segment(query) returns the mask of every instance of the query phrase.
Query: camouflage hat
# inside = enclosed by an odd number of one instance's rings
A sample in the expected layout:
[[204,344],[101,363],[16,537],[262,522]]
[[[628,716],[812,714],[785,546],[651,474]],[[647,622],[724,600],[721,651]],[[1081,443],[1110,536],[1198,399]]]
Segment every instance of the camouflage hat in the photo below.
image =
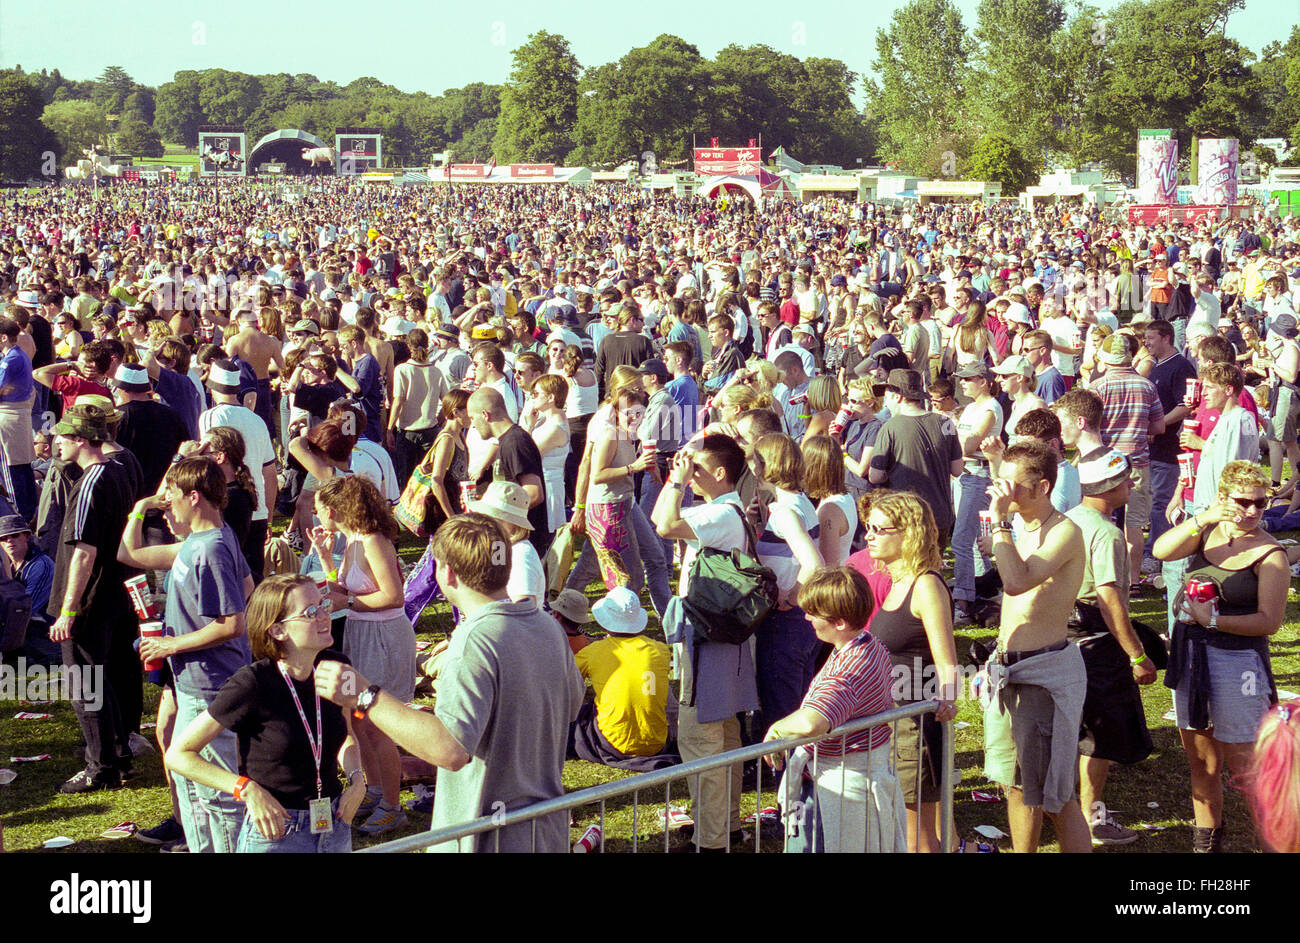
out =
[[54,428],[55,434],[82,438],[92,443],[101,443],[109,440],[107,417],[104,411],[94,406],[84,405],[74,405],[65,413],[63,418]]

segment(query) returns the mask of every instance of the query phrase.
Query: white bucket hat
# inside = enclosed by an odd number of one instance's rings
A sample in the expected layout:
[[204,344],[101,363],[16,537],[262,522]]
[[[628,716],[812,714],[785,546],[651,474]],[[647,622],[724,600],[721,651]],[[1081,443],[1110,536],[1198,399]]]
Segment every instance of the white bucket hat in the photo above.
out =
[[483,497],[479,500],[469,502],[469,510],[486,516],[531,530],[533,525],[528,521],[529,499],[527,492],[520,484],[505,480],[494,480],[489,485]]
[[647,612],[641,607],[639,597],[626,587],[616,587],[592,606],[592,615],[598,624],[612,634],[629,636],[641,633],[646,627],[648,619]]

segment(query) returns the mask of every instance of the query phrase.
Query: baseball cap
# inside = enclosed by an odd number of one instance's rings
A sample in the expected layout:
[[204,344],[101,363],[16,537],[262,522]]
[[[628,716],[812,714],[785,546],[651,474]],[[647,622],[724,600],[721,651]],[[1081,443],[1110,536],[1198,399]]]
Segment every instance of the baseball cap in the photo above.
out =
[[639,369],[639,373],[643,375],[652,375],[658,378],[662,382],[666,382],[671,379],[671,374],[663,360],[657,358],[653,358],[646,361]]
[[1005,376],[1015,374],[1019,374],[1025,377],[1032,377],[1035,369],[1023,355],[1012,355],[1003,360],[1001,364],[992,368],[993,373]]

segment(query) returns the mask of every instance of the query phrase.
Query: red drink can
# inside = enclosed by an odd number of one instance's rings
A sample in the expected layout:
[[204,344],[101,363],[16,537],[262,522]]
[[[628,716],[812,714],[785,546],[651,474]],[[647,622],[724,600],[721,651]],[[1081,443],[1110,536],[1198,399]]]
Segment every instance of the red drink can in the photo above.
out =
[[1188,580],[1186,588],[1186,595],[1189,600],[1200,602],[1211,602],[1217,598],[1217,587],[1212,581],[1193,579]]
[[470,481],[461,481],[461,498],[462,508],[465,512],[469,510],[469,502],[477,499],[477,486],[476,482]]
[[[161,638],[165,633],[163,622],[158,621],[144,621],[140,626],[140,639],[155,638]],[[145,672],[160,671],[163,666],[163,661],[155,659],[145,662],[143,667]]]
[[1199,400],[1201,395],[1201,381],[1198,379],[1187,381],[1185,390],[1184,405],[1190,407],[1195,406]]
[[1195,469],[1195,457],[1194,453],[1188,452],[1178,454],[1179,480],[1180,487],[1187,488],[1193,487],[1194,483]]
[[573,853],[589,853],[598,847],[601,841],[602,831],[599,825],[592,825],[587,828],[579,840],[573,847]]
[[140,574],[123,581],[127,590],[136,613],[141,622],[147,622],[157,618],[157,612],[153,603],[146,575]]
[[980,537],[991,537],[994,524],[994,516],[992,512],[988,510],[983,510],[979,512],[979,533]]
[[829,433],[831,437],[839,439],[842,436],[847,426],[851,420],[851,412],[846,408],[842,408],[837,414],[829,427]]

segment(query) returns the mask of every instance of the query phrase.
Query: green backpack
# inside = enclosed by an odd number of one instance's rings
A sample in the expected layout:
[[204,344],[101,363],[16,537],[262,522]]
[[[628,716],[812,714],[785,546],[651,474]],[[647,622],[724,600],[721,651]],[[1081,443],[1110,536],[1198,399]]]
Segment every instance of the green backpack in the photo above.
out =
[[748,640],[777,604],[778,591],[775,573],[757,560],[755,534],[740,508],[736,508],[745,530],[747,552],[739,550],[724,551],[705,547],[700,549],[692,566],[688,593],[681,603],[699,636],[709,641],[730,644],[740,644]]

